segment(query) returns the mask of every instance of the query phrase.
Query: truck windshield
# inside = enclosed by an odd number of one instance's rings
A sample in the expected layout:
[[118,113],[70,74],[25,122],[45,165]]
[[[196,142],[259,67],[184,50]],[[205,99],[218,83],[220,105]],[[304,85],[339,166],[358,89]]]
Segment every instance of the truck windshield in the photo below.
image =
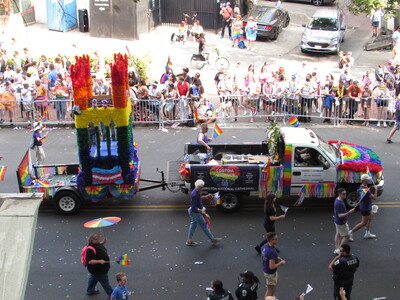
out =
[[318,136],[319,142],[319,149],[336,165],[340,163],[340,154],[338,150],[333,146],[327,143],[322,139],[319,137]]

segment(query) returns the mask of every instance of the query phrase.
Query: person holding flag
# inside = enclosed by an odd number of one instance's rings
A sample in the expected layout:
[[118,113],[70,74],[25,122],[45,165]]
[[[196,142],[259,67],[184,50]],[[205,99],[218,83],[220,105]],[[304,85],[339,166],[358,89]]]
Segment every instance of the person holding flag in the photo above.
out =
[[334,254],[340,254],[340,246],[346,243],[349,239],[349,226],[347,221],[347,217],[349,214],[354,212],[355,208],[351,208],[348,212],[344,201],[346,198],[346,191],[344,188],[340,188],[337,190],[338,196],[334,203],[334,221],[336,229],[335,240],[335,247]]
[[44,139],[46,139],[48,135],[46,134],[42,138],[41,133],[45,128],[42,123],[43,122],[37,122],[34,124],[33,143],[33,148],[31,148],[36,150],[36,164],[39,165],[43,165],[46,157],[45,153],[42,146],[43,144]]
[[369,239],[376,238],[375,234],[370,233],[370,229],[373,215],[372,210],[372,200],[377,199],[377,194],[378,190],[376,186],[369,188],[368,185],[370,184],[372,177],[366,173],[361,176],[361,183],[359,191],[361,192],[359,207],[362,217],[361,222],[356,225],[353,229],[349,231],[350,238],[349,239],[351,242],[353,239],[353,233],[361,229],[364,225],[366,228],[366,232],[364,236],[365,239]]
[[211,150],[211,147],[207,143],[213,140],[207,136],[208,130],[208,124],[206,123],[202,123],[201,126],[201,131],[198,132],[197,139],[197,143],[204,146],[207,150]]

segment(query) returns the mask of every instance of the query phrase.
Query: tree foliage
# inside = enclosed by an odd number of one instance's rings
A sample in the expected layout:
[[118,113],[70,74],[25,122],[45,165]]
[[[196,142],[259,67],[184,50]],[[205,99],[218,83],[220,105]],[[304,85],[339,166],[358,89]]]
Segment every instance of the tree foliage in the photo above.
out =
[[381,9],[386,14],[384,15],[386,19],[392,18],[398,15],[398,9],[400,6],[400,1],[394,0],[351,0],[350,4],[348,5],[349,11],[355,15],[359,15],[361,13],[366,13],[369,15],[371,15],[375,9]]

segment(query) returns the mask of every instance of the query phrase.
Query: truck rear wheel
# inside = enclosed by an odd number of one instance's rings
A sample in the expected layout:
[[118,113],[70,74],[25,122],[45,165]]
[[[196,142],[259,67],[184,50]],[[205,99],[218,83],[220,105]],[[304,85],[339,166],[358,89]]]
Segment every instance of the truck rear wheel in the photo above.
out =
[[240,201],[239,196],[236,194],[230,193],[226,193],[221,195],[221,205],[218,206],[218,208],[225,212],[234,212],[238,210],[239,209]]
[[81,204],[81,200],[77,194],[72,191],[59,191],[61,192],[57,193],[54,199],[57,211],[63,214],[70,215],[75,214],[77,213],[79,209]]
[[361,199],[360,200],[360,195],[357,190],[353,190],[348,194],[346,199],[346,203],[349,208],[353,208],[357,206],[359,203]]

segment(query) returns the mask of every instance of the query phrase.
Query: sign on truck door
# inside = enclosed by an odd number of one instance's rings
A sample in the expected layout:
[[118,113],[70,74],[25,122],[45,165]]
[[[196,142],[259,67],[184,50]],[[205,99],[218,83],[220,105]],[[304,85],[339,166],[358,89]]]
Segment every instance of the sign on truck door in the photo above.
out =
[[299,193],[303,185],[317,183],[317,184],[326,183],[331,183],[336,182],[336,167],[317,149],[309,147],[302,147],[296,146],[292,153],[292,160],[293,164],[292,168],[291,189],[291,194],[294,195]]

